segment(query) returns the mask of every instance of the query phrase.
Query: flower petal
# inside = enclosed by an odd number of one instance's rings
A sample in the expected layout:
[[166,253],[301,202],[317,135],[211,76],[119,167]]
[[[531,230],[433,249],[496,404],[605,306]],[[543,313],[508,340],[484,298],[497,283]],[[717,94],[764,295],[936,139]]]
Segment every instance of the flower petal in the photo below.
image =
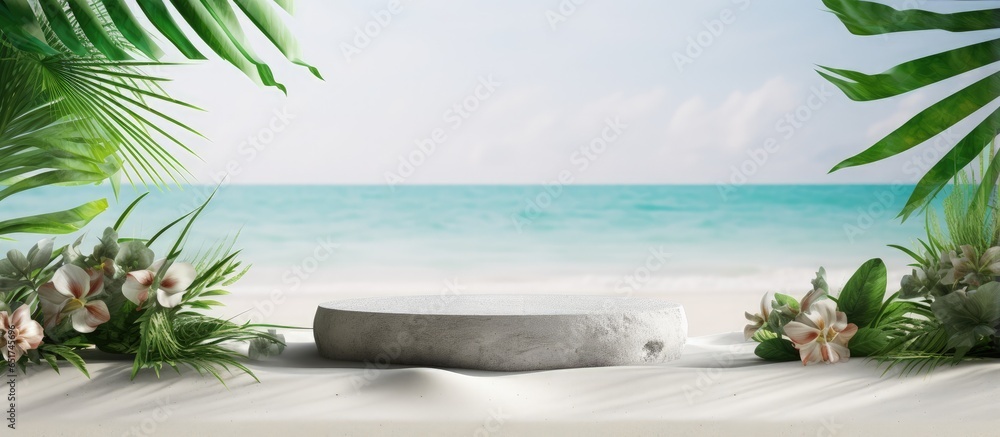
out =
[[46,328],[51,328],[58,324],[62,319],[61,312],[70,298],[64,295],[57,290],[51,282],[41,286],[38,291],[39,301],[43,314],[43,323]]
[[997,263],[988,264],[985,268],[986,271],[995,276],[1000,276],[1000,262],[995,262]]
[[157,296],[157,300],[162,307],[171,308],[177,306],[182,300],[183,296],[183,292],[172,293],[161,288],[156,291]]
[[835,310],[835,319],[828,321],[828,326],[836,332],[842,331],[846,328],[848,324],[847,320],[846,313]]
[[813,363],[818,363],[822,361],[821,354],[819,350],[819,344],[815,342],[811,342],[800,347],[796,345],[800,352],[800,357],[804,366]]
[[89,333],[94,331],[97,326],[110,320],[110,314],[106,304],[102,301],[93,301],[88,303],[83,307],[73,312],[71,316],[73,327],[76,331],[83,333]]
[[816,288],[812,290],[805,295],[802,299],[800,303],[800,307],[801,311],[807,311],[811,308],[813,304],[827,296],[826,290]]
[[72,296],[61,293],[54,285],[51,281],[39,287],[38,292],[39,299],[43,304],[47,303],[56,305],[63,303],[72,298]]
[[850,322],[842,331],[840,331],[834,340],[835,342],[844,346],[847,346],[851,338],[856,334],[858,330],[858,326]]
[[791,321],[785,325],[784,330],[785,334],[797,345],[804,345],[815,341],[821,332],[817,329],[797,321]]
[[98,295],[103,292],[104,286],[104,273],[103,269],[88,269],[87,271],[89,278],[89,293],[84,297],[90,297]]
[[967,261],[965,262],[970,262],[974,263],[978,261],[979,257],[977,256],[975,248],[970,245],[962,245],[961,248],[962,253],[962,257]]
[[160,282],[159,288],[167,291],[170,293],[177,293],[185,291],[191,285],[195,279],[196,274],[194,266],[189,263],[180,262],[174,263],[170,266]]
[[845,346],[835,343],[828,343],[824,346],[826,347],[827,362],[831,363],[844,362],[848,361],[850,356],[850,350]]
[[86,297],[89,291],[90,285],[90,275],[80,267],[70,264],[65,264],[57,270],[52,280],[55,289],[65,296],[80,299]]
[[18,331],[18,336],[29,346],[25,349],[35,349],[41,342],[44,335],[42,327],[36,321],[31,318],[30,310],[28,305],[23,305],[14,311],[11,321]]
[[148,292],[149,288],[152,284],[154,277],[154,273],[148,270],[139,270],[128,273],[125,281],[122,287],[122,293],[128,300],[140,307],[148,297]]
[[837,315],[836,304],[832,301],[828,300],[825,300],[814,303],[812,307],[811,312],[814,317],[813,320],[817,323],[817,327],[821,326],[831,326],[837,321]]
[[980,263],[982,265],[988,265],[996,263],[1000,260],[1000,246],[994,246],[986,250],[981,258]]

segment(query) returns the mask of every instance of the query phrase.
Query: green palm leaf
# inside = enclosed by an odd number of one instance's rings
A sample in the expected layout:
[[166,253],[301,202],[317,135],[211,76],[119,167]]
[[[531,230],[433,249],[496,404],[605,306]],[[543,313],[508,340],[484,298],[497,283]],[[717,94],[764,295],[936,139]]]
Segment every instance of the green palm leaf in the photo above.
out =
[[[123,171],[127,178],[164,184],[164,176],[176,182],[185,176],[183,167],[161,143],[165,140],[190,153],[190,150],[159,125],[170,124],[192,132],[190,128],[164,113],[152,103],[157,102],[193,108],[164,94],[156,84],[163,79],[142,74],[132,65],[148,65],[148,62],[112,61],[101,58],[59,55],[40,58],[34,54],[20,52],[0,41],[0,182],[0,201],[24,191],[51,185],[93,184],[110,181],[117,194],[118,174]],[[102,199],[71,210],[35,217],[40,226],[29,226],[32,221],[3,217],[4,233],[49,230],[53,232],[73,232],[108,206]],[[55,226],[58,219],[64,219],[66,226]]]
[[102,22],[94,11],[86,1],[82,0],[66,0],[71,10],[83,32],[92,44],[109,59],[114,60],[127,60],[132,58],[123,48],[119,46],[105,30]]
[[4,235],[20,233],[49,234],[66,234],[78,231],[88,224],[93,218],[102,213],[109,207],[106,199],[99,199],[67,210],[0,221],[0,235]]
[[22,2],[13,1],[9,3],[0,2],[0,33],[18,50],[26,51],[46,55],[52,55],[60,53],[45,43],[44,37],[39,37],[35,32],[38,25],[33,16],[29,17],[26,13]]
[[83,44],[77,36],[76,29],[70,22],[62,5],[58,0],[40,0],[41,8],[50,26],[59,39],[62,44],[75,54],[81,56],[86,56],[89,52],[88,48]]
[[189,59],[206,59],[189,40],[181,29],[177,25],[166,6],[162,0],[147,0],[138,2],[140,8],[156,29],[172,43],[183,55]]
[[125,4],[123,0],[101,0],[111,19],[119,31],[132,45],[143,53],[149,58],[154,59],[161,57],[163,53],[146,32],[137,22],[131,11]]
[[289,29],[284,25],[277,12],[269,5],[268,0],[235,0],[236,4],[254,24],[283,54],[292,63],[306,67],[316,77],[322,79],[319,70],[303,61],[297,44]]
[[273,75],[269,67],[258,59],[248,46],[241,28],[228,4],[206,1],[170,0],[174,6],[202,39],[215,53],[238,68],[245,74],[256,82],[269,86],[274,86],[285,92],[285,87],[274,80]]
[[[77,124],[79,120],[69,116],[60,116],[56,108],[59,102],[50,100],[39,87],[38,76],[40,72],[37,64],[25,59],[6,46],[0,45],[0,96],[0,200],[26,190],[51,185],[96,183],[107,180],[119,171],[120,163],[114,148],[102,141],[81,136]],[[101,198],[67,210],[16,218],[0,217],[0,235],[29,232],[36,233],[64,233],[75,232],[108,207],[107,201]]]
[[[903,63],[881,73],[869,75],[851,70],[821,67],[818,73],[836,86],[851,100],[868,101],[892,97],[937,83],[968,72],[987,69],[1000,60],[1000,39],[994,39],[934,54]],[[1000,72],[995,72],[927,107],[869,148],[837,164],[831,171],[871,163],[900,154],[933,138],[1000,98]],[[872,35],[904,31],[941,30],[965,32],[1000,28],[1000,9],[993,9],[946,14],[915,9],[901,10],[873,2],[853,0],[823,0],[850,32],[859,35]],[[1000,131],[1000,113],[994,112],[976,126],[948,152],[921,178],[900,214],[903,219],[928,204],[940,190],[986,149]],[[1000,164],[992,164],[981,189],[980,201],[987,202],[996,185]]]
[[[43,55],[54,55],[61,52],[48,42],[42,28],[49,26],[67,51],[79,56],[86,55],[86,46],[79,41],[81,37],[109,60],[129,60],[135,54],[151,59],[159,59],[164,55],[150,35],[154,30],[168,40],[188,59],[205,59],[176,21],[164,0],[137,0],[138,7],[152,25],[152,29],[145,29],[124,0],[6,0],[0,3],[0,35],[20,50]],[[255,82],[285,90],[284,86],[276,81],[269,66],[257,57],[242,30],[233,2],[261,33],[293,63],[308,68],[313,75],[322,79],[318,69],[302,61],[296,40],[283,23],[278,10],[292,12],[292,0],[170,0],[173,10],[182,17],[190,29],[215,53],[241,70]]]
[[853,35],[877,35],[896,32],[928,30],[944,30],[952,32],[962,32],[995,29],[1000,21],[1000,9],[992,9],[952,13],[937,13],[918,9],[898,10],[883,4],[872,2],[853,0],[823,0],[823,3],[834,12]]

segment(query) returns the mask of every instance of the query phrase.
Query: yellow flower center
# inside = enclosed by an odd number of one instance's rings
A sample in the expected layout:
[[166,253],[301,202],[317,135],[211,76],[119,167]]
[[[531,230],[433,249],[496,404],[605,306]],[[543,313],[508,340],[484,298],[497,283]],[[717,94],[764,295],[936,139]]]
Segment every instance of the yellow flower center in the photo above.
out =
[[69,300],[63,310],[63,312],[68,313],[76,310],[81,308],[85,306],[85,302],[79,299],[73,299]]

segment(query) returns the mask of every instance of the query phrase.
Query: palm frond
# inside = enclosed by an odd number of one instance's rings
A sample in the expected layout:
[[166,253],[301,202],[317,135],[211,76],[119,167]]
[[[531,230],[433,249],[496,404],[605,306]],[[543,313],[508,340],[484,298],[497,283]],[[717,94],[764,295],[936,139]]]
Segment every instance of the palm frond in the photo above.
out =
[[[818,73],[837,87],[853,100],[866,101],[888,98],[929,86],[971,71],[994,71],[986,77],[932,104],[912,117],[902,125],[867,149],[837,164],[831,171],[871,163],[900,154],[941,134],[1000,97],[1000,74],[995,65],[1000,59],[1000,38],[941,52],[903,63],[881,73],[869,74],[838,68],[820,67]],[[1000,8],[946,14],[916,9],[898,10],[886,5],[867,1],[849,0],[823,0],[825,4],[853,34],[873,35],[905,31],[945,30],[956,33],[1000,29]],[[992,143],[1000,130],[1000,110],[996,110],[981,121],[946,153],[919,181],[900,214],[904,220],[913,213],[927,206],[934,197]],[[990,166],[989,177],[983,180],[984,194],[977,196],[978,202],[983,202],[987,193],[993,193],[1000,170],[1000,162]]]
[[[37,78],[42,74],[35,61],[0,42],[0,201],[23,191],[50,185],[67,185],[97,183],[110,179],[120,170],[121,163],[112,146],[99,138],[83,135],[77,127],[81,120],[73,114],[62,114],[56,109],[62,102],[48,94]],[[0,235],[19,233],[68,233],[76,231],[108,207],[106,200],[101,199],[86,203],[67,210],[24,217],[0,217]]]
[[[220,57],[234,65],[255,82],[285,90],[284,86],[275,81],[270,67],[258,58],[245,35],[235,10],[239,9],[270,42],[292,63],[306,67],[314,76],[323,79],[318,70],[301,59],[297,41],[284,24],[282,14],[292,10],[292,0],[235,0],[231,1],[187,0],[170,0],[171,9],[164,0],[140,0],[137,8],[152,25],[152,29],[145,28],[136,17],[136,12],[123,0],[8,0],[0,4],[0,35],[21,51],[49,56],[65,53],[88,57],[93,50],[112,61],[130,60],[137,56],[149,59],[161,59],[164,53],[152,38],[154,33],[162,35],[188,59],[206,59],[173,18],[178,14],[199,39]],[[55,38],[46,38],[42,30],[46,25],[52,28]]]

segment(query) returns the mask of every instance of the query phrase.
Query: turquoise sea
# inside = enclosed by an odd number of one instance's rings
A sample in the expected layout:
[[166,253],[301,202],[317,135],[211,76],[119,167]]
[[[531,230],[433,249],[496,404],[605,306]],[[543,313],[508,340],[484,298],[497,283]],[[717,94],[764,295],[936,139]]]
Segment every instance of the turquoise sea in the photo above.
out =
[[[224,185],[194,227],[187,244],[187,254],[236,234],[243,258],[255,266],[241,284],[246,288],[288,286],[322,289],[332,284],[358,292],[404,288],[434,288],[450,281],[461,281],[483,290],[612,292],[626,282],[634,292],[645,293],[733,289],[784,289],[807,283],[816,267],[825,266],[835,281],[869,258],[882,256],[895,273],[904,272],[907,258],[886,244],[909,244],[922,235],[923,222],[919,217],[902,224],[895,217],[911,188],[882,185],[795,185],[743,186],[724,191],[715,186],[395,186],[262,186]],[[148,237],[166,223],[196,207],[215,187],[192,186],[148,195],[124,228],[121,236]],[[56,187],[13,196],[0,205],[0,217],[53,210],[111,194],[110,187]],[[109,211],[90,225],[88,247],[138,193],[127,187]],[[20,235],[0,246],[27,248],[37,237]],[[56,243],[72,242],[71,236],[60,236]]]

